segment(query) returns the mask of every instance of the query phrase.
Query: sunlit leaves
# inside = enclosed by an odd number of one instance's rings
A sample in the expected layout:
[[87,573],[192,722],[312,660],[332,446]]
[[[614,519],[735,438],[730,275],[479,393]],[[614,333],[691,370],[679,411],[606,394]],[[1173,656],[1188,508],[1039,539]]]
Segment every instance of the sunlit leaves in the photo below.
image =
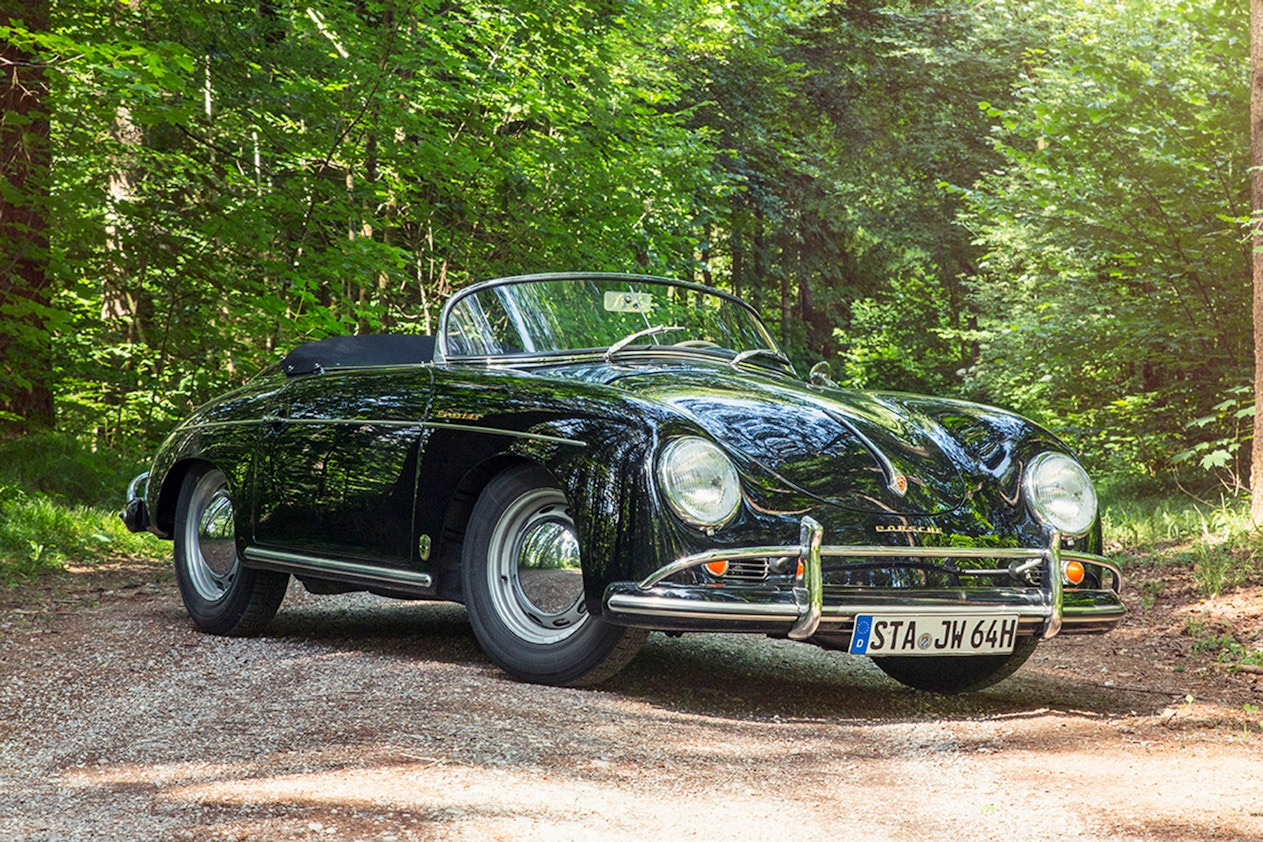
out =
[[[1030,39],[1041,43],[1010,107],[980,106],[994,122],[993,141],[1006,163],[969,192],[972,227],[988,254],[970,296],[982,318],[973,337],[982,352],[969,377],[976,393],[999,395],[1052,424],[1094,440],[1089,452],[1117,451],[1120,463],[1138,460],[1159,471],[1185,434],[1184,422],[1202,416],[1227,388],[1247,378],[1251,359],[1249,299],[1250,269],[1238,220],[1247,201],[1245,8],[1148,0],[1121,7],[1035,2],[1017,4],[1032,22]],[[1120,395],[1152,395],[1153,399],[1119,412],[1112,408]],[[1222,468],[1222,448],[1215,447],[1207,467]]]
[[[158,423],[241,378],[303,339],[359,330],[431,331],[446,295],[463,284],[498,274],[572,267],[686,273],[692,267],[699,205],[718,195],[708,134],[687,123],[693,104],[682,102],[678,61],[661,51],[665,39],[690,37],[684,22],[709,17],[729,23],[739,12],[707,5],[507,0],[456,4],[421,1],[345,4],[319,0],[297,4],[202,0],[177,4],[156,1],[90,10],[54,2],[54,32],[39,44],[59,70],[53,94],[59,159],[55,162],[58,245],[53,269],[62,288],[93,304],[70,308],[73,325],[57,340],[67,412],[78,418],[145,394]],[[766,2],[759,13],[778,14],[779,4]]]

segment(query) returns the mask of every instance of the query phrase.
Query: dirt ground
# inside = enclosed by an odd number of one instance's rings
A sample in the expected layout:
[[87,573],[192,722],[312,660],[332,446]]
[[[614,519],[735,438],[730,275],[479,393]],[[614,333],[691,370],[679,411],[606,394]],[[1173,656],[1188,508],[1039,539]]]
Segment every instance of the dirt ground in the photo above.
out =
[[1263,593],[1256,587],[1204,602],[1168,571],[1130,571],[1128,619],[1114,634],[1049,640],[1013,678],[978,694],[942,697],[901,688],[863,659],[755,636],[653,636],[627,671],[596,690],[569,690],[520,684],[503,676],[482,657],[459,605],[393,602],[366,596],[315,597],[295,584],[266,636],[244,641],[196,633],[182,610],[169,568],[151,564],[120,564],[70,572],[0,594],[0,840],[759,840],[1199,840],[1263,840],[1263,675],[1230,671],[1204,643],[1229,633],[1263,647]]

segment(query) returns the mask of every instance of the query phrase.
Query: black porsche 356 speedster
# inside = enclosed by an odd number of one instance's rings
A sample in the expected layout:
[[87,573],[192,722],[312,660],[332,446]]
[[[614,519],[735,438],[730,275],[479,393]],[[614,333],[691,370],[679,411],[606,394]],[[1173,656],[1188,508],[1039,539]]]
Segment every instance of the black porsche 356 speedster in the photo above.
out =
[[275,616],[292,575],[319,594],[367,590],[387,597],[462,601],[486,655],[513,677],[540,683],[583,686],[609,677],[632,659],[648,632],[759,632],[869,656],[886,674],[911,687],[947,693],[982,688],[1011,675],[1041,641],[1060,633],[1100,633],[1123,617],[1120,571],[1104,558],[1095,491],[1083,469],[1053,434],[1014,414],[956,400],[840,389],[820,366],[803,382],[751,307],[715,289],[654,277],[605,274],[548,274],[501,279],[464,289],[447,301],[434,337],[399,335],[335,337],[300,346],[243,386],[203,406],[175,429],[128,494],[127,526],[173,539],[178,588],[196,626],[215,635],[256,635]]

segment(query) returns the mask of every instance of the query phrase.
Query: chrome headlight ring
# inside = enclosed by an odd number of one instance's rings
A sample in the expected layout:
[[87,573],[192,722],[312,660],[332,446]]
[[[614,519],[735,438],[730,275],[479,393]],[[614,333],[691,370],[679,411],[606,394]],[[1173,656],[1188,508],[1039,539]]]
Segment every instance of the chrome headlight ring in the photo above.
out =
[[1092,483],[1083,468],[1070,456],[1054,452],[1044,452],[1028,462],[1023,478],[1023,492],[1027,505],[1038,520],[1056,531],[1069,536],[1081,536],[1090,529],[1097,516],[1098,502]]
[[706,439],[695,436],[682,436],[672,440],[662,449],[657,462],[657,477],[664,498],[674,513],[684,522],[697,528],[715,528],[727,523],[737,514],[742,496],[739,478],[731,461],[721,448]]

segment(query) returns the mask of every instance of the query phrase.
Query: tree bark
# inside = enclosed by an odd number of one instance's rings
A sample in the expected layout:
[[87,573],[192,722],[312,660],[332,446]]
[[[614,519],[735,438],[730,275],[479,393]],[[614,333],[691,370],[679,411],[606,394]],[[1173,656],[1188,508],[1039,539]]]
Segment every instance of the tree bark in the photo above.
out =
[[1253,326],[1255,353],[1255,412],[1251,467],[1251,519],[1257,525],[1263,525],[1263,412],[1258,408],[1263,407],[1263,215],[1263,111],[1263,0],[1250,0],[1251,112],[1251,204],[1253,216],[1254,250],[1252,265],[1253,275]]
[[[0,424],[23,431],[54,425],[51,336],[46,325],[50,297],[48,267],[49,254],[46,218],[50,160],[49,123],[46,107],[47,83],[41,57],[21,51],[8,41],[0,41],[0,160],[0,177],[8,188],[0,192],[0,305],[7,309],[0,326]],[[19,0],[0,9],[0,25],[24,24],[29,31],[46,32],[49,26],[50,0]]]

